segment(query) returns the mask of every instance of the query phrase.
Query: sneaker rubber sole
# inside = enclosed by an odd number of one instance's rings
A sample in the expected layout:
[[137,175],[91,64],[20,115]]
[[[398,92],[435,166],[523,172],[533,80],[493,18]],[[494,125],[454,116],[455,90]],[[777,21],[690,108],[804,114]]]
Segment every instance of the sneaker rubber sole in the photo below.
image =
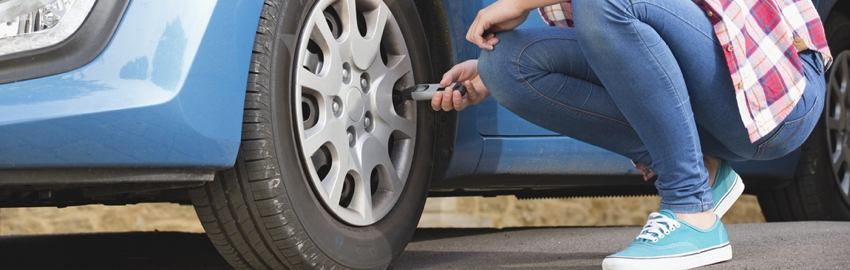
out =
[[729,191],[722,197],[716,200],[714,211],[718,217],[722,217],[726,213],[742,194],[744,190],[744,185],[741,177],[736,174],[735,179]]
[[732,256],[732,250],[730,245],[727,243],[717,247],[709,248],[696,252],[690,254],[686,254],[673,257],[649,258],[637,258],[609,257],[603,260],[603,270],[634,269],[640,270],[645,269],[649,270],[662,269],[689,269],[731,260]]

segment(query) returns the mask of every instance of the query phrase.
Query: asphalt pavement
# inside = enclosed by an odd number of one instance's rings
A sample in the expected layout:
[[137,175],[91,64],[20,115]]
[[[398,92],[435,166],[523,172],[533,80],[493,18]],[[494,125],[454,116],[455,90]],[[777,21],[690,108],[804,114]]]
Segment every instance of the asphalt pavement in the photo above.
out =
[[[412,241],[390,268],[396,269],[599,269],[603,258],[627,245],[639,233],[640,227],[559,227],[555,228],[473,229],[419,229]],[[204,234],[159,232],[143,233],[112,233],[22,236],[0,236],[0,269],[230,269]],[[791,223],[746,224],[727,225],[734,253],[732,261],[710,266],[703,269],[850,269],[850,222],[795,222]]]
[[[604,257],[620,250],[629,244],[640,231],[640,227],[570,227],[563,228],[471,229],[426,229],[418,230],[412,241],[394,264],[394,269],[600,269]],[[787,223],[736,224],[726,226],[733,250],[732,261],[709,266],[702,269],[850,269],[850,222],[793,222]]]

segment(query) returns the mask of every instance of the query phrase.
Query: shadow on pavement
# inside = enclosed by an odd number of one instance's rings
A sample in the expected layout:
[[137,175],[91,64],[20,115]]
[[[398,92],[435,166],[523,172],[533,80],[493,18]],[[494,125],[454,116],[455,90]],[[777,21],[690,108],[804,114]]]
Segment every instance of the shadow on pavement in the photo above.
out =
[[417,228],[415,233],[410,242],[412,243],[435,240],[456,238],[461,237],[466,237],[481,236],[491,234],[504,234],[527,231],[532,231],[549,229],[568,228],[578,229],[597,228],[621,228],[629,226],[572,226],[568,227],[544,226],[539,226],[537,227],[518,227],[496,228]]
[[166,232],[135,232],[133,233],[108,233],[86,234],[6,236],[0,237],[0,258],[2,258],[2,269],[211,269],[232,269],[217,252],[205,234]]
[[482,252],[478,251],[460,252],[425,251],[405,251],[391,264],[390,269],[467,269],[471,268],[500,269],[599,269],[601,259],[610,254],[607,253],[594,253],[582,252],[565,254],[537,252]]
[[508,228],[502,229],[480,228],[418,228],[415,233],[410,242],[413,243],[418,242],[452,238],[471,236],[503,233],[503,232],[519,230],[524,228]]

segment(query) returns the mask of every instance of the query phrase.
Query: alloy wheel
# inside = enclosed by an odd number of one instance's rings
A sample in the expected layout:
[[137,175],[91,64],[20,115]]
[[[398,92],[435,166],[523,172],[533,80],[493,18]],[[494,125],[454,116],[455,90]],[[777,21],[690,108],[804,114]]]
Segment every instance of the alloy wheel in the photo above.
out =
[[827,142],[830,150],[833,176],[845,201],[850,205],[850,143],[850,109],[850,95],[848,95],[848,89],[850,82],[850,51],[844,51],[835,58],[827,85],[826,114]]

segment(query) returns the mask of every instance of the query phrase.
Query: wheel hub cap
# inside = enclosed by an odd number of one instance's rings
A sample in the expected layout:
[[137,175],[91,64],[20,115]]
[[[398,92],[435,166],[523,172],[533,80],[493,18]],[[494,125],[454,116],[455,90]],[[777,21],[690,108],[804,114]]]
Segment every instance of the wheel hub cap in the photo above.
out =
[[347,98],[347,102],[349,110],[348,112],[349,118],[353,121],[359,121],[362,117],[364,113],[364,104],[363,97],[360,90],[355,88],[353,88],[348,91]]
[[414,83],[409,53],[397,21],[386,4],[378,0],[318,0],[307,19],[299,37],[293,95],[300,96],[302,101],[293,105],[297,118],[306,120],[297,123],[298,140],[309,181],[317,197],[329,212],[343,222],[356,226],[370,225],[384,217],[394,206],[405,186],[411,166],[416,136],[416,113],[414,101],[393,100],[399,90]]

